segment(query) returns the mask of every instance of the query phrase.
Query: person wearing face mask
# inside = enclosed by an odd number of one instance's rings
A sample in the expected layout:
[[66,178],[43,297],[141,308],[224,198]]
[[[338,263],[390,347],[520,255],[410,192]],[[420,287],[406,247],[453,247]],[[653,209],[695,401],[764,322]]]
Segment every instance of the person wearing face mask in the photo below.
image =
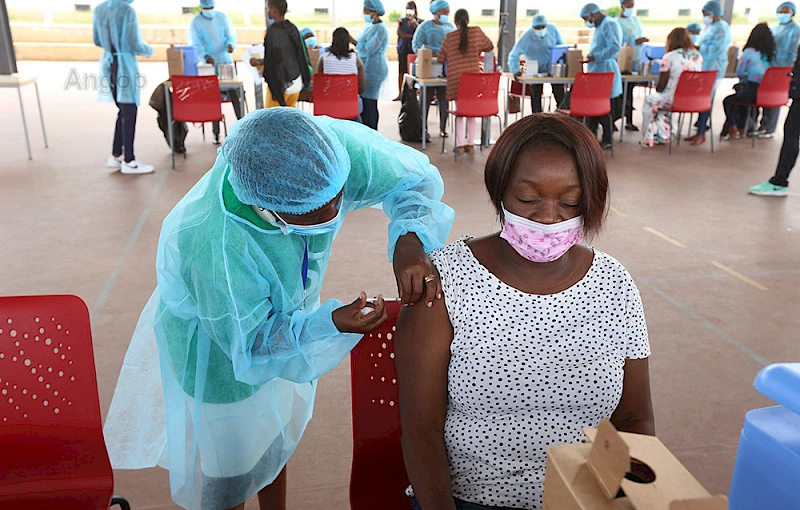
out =
[[581,122],[568,116],[539,113],[526,117],[505,129],[486,160],[485,186],[502,227],[499,232],[480,238],[465,237],[431,254],[442,281],[444,299],[427,307],[404,307],[397,323],[395,346],[403,452],[416,510],[542,509],[547,448],[554,445],[582,443],[584,427],[593,427],[608,417],[619,431],[655,435],[648,366],[650,351],[646,322],[639,292],[629,272],[610,255],[581,243],[594,237],[604,225],[609,183],[602,148]]
[[[113,463],[132,469],[152,466],[160,459],[169,468],[172,499],[186,509],[244,509],[245,501],[258,493],[261,510],[285,509],[286,466],[311,417],[318,378],[339,364],[361,338],[388,319],[382,296],[369,304],[365,292],[346,306],[334,298],[320,303],[320,295],[334,239],[350,211],[381,204],[389,217],[388,252],[393,261],[400,295],[405,303],[430,308],[442,293],[435,267],[426,254],[444,245],[455,213],[441,202],[444,187],[440,175],[424,155],[357,123],[310,115],[292,107],[255,110],[234,125],[212,168],[181,200],[163,222],[156,261],[157,287],[140,318],[126,360],[134,359],[133,368],[123,368],[106,425],[106,436]],[[161,409],[149,403],[151,395],[165,395]],[[145,371],[140,360],[153,360],[156,365]]]
[[288,7],[286,0],[267,0],[268,27],[264,41],[264,59],[251,58],[250,62],[251,66],[258,67],[263,66],[264,77],[268,86],[265,106],[269,108],[279,106],[295,106],[302,90],[307,89],[311,83],[311,67],[308,60],[307,49],[296,26],[285,18]]
[[[521,76],[522,72],[520,64],[520,57],[525,56],[526,62],[537,61],[539,73],[551,73],[551,66],[552,50],[556,45],[565,44],[564,40],[555,24],[549,23],[543,14],[538,14],[533,17],[531,28],[525,31],[517,41],[509,54],[507,64],[509,71],[517,77]],[[543,84],[529,85],[532,108],[534,114],[542,111],[541,101],[543,90]],[[564,96],[564,85],[554,85],[552,87],[557,106],[562,103]]]
[[[648,38],[643,36],[643,29],[641,21],[635,14],[635,4],[634,0],[622,0],[621,5],[622,11],[620,16],[617,20],[622,30],[623,38],[623,44],[628,46],[634,48],[634,55],[633,60],[635,66],[640,62],[644,43],[649,42]],[[627,103],[625,106],[625,112],[626,118],[625,129],[629,131],[638,131],[638,127],[633,123],[633,91],[636,85],[633,83],[628,83]]]
[[[800,27],[793,19],[796,13],[796,5],[792,2],[784,2],[778,6],[776,12],[778,24],[771,29],[777,47],[774,66],[789,67],[793,66],[797,56],[800,43]],[[760,127],[754,134],[760,138],[765,139],[773,138],[780,115],[780,108],[764,109]]]
[[399,70],[398,79],[398,96],[393,100],[400,101],[402,93],[404,77],[408,72],[408,56],[414,53],[412,46],[412,40],[417,29],[423,21],[417,14],[417,8],[416,4],[413,0],[406,3],[406,9],[405,16],[398,20],[397,37],[397,48]]
[[[717,79],[714,84],[712,100],[720,83],[724,78],[728,63],[727,52],[732,42],[730,28],[727,22],[722,19],[723,11],[722,4],[716,0],[709,0],[703,7],[703,21],[705,28],[700,37],[699,50],[703,58],[703,71],[717,71]],[[685,139],[695,146],[705,143],[710,111],[699,114],[696,125],[697,131],[694,136]]]
[[[601,73],[614,72],[614,80],[611,93],[612,109],[615,121],[620,116],[621,110],[622,83],[620,69],[618,63],[618,57],[622,44],[622,31],[616,19],[607,16],[602,12],[597,4],[589,3],[582,8],[579,14],[584,20],[587,27],[596,29],[592,39],[588,54],[584,61],[587,65],[587,71]],[[587,123],[591,132],[596,133],[598,125],[602,125],[603,129],[602,145],[604,149],[610,149],[612,145],[613,125],[608,116],[590,118]]]
[[388,60],[386,53],[389,47],[389,33],[386,25],[381,18],[386,12],[381,0],[364,0],[363,5],[364,20],[366,24],[357,38],[357,54],[364,64],[366,80],[366,87],[361,96],[363,104],[362,119],[363,124],[377,130],[379,121],[378,99],[381,95],[381,91],[388,74]]
[[145,174],[154,172],[154,167],[139,161],[135,158],[134,143],[138,107],[140,103],[140,89],[142,82],[138,66],[137,55],[149,57],[153,56],[153,48],[143,40],[136,12],[130,4],[134,0],[107,0],[96,6],[93,15],[93,43],[104,50],[100,62],[100,71],[98,93],[98,100],[102,102],[114,102],[118,108],[118,112],[111,153],[107,158],[107,166],[126,174]]
[[[426,46],[432,50],[434,59],[436,58],[446,35],[456,29],[455,25],[450,22],[450,6],[447,0],[434,0],[430,5],[430,12],[434,15],[433,19],[423,22],[416,31],[412,40],[412,50],[416,54],[422,46]],[[440,137],[447,137],[448,104],[446,98],[446,87],[434,87],[433,90],[438,102],[440,126]],[[430,104],[421,106],[421,108],[429,109]],[[432,101],[432,97],[428,98]]]
[[319,48],[317,39],[313,30],[309,28],[304,28],[300,31],[300,35],[303,40],[305,45],[307,49],[315,49]]
[[702,30],[702,26],[698,23],[694,22],[687,25],[686,29],[689,31],[691,39],[693,43],[696,47],[698,46],[699,38]]
[[[237,44],[237,34],[232,22],[225,13],[215,10],[215,0],[200,0],[201,12],[192,19],[189,32],[189,44],[193,44],[197,57],[214,66],[217,71],[220,64],[234,64],[232,54]],[[238,93],[230,93],[224,92],[222,98],[230,100],[238,119],[240,119],[240,99]],[[213,144],[220,145],[220,127],[219,122],[212,122],[213,137]]]

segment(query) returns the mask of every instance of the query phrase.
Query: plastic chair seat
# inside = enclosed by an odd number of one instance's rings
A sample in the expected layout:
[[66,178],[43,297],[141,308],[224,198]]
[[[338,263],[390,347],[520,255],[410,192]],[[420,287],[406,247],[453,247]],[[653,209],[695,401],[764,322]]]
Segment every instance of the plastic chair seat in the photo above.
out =
[[335,75],[316,73],[313,77],[313,86],[312,93],[315,116],[327,116],[338,119],[349,120],[358,118],[360,114],[358,100],[358,78],[357,74],[347,75]]

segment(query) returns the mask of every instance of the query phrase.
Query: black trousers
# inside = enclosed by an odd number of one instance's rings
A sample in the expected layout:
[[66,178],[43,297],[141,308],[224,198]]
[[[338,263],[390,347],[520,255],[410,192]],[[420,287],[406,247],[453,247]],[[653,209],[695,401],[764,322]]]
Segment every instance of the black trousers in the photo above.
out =
[[448,102],[446,98],[446,87],[429,87],[426,92],[426,97],[427,105],[421,105],[421,108],[428,108],[428,117],[431,102],[432,102],[434,93],[435,93],[438,103],[440,121],[439,126],[441,131],[445,131],[446,129],[448,114]]
[[[533,113],[539,113],[543,111],[542,103],[543,85],[541,84],[537,84],[529,86],[529,91]],[[557,108],[561,106],[564,100],[565,94],[565,89],[564,85],[556,84],[551,85]]]
[[362,97],[363,109],[361,116],[363,124],[375,130],[378,130],[379,115],[378,106],[378,99],[368,99]]
[[744,130],[747,119],[747,107],[735,103],[754,103],[756,100],[757,92],[759,84],[747,81],[740,84],[737,88],[735,93],[726,97],[723,101],[724,110],[726,114],[726,121],[723,133],[727,133],[728,126],[735,126],[741,130]]
[[784,125],[784,137],[777,168],[775,175],[770,179],[770,183],[777,186],[789,186],[788,178],[795,165],[800,149],[800,100],[793,100]]
[[[222,95],[224,99],[230,100],[238,120],[242,118],[240,112],[241,103],[238,92],[230,91],[232,92],[223,92]],[[220,134],[220,122],[212,122],[212,130],[214,135],[217,136]]]
[[117,102],[118,59],[115,55],[112,62],[110,81],[111,91],[119,111],[116,122],[112,148],[112,154],[116,156],[123,155],[126,163],[135,160],[134,148],[134,144],[136,124],[138,108],[136,104],[132,103],[121,103]]
[[625,106],[625,111],[626,123],[629,125],[634,125],[633,120],[633,110],[634,112],[633,103],[633,95],[634,89],[637,84],[633,83],[627,83],[627,98]]
[[[601,117],[591,117],[587,119],[587,126],[593,133],[597,133],[597,127],[602,125],[603,129],[602,143],[605,145],[612,142],[613,130],[612,118],[608,116]],[[621,95],[611,99],[611,107],[614,122],[621,117],[622,109],[622,97]]]

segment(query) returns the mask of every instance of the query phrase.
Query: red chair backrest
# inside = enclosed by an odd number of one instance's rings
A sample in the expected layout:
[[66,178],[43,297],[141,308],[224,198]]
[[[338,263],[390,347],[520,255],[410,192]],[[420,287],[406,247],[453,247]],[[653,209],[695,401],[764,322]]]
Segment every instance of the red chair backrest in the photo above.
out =
[[457,98],[457,112],[459,116],[472,117],[489,117],[497,115],[499,111],[498,96],[500,73],[462,73],[460,81]]
[[611,103],[610,98],[613,86],[614,73],[585,73],[581,72],[577,74],[571,90],[570,101],[570,111],[571,115],[582,117],[597,117],[609,115],[611,111]]
[[673,100],[672,111],[678,113],[689,113],[706,112],[712,109],[712,98],[714,85],[718,75],[717,71],[685,71],[681,73]]
[[113,475],[103,436],[89,317],[87,307],[79,297],[61,296],[0,297],[0,451],[2,455],[2,482],[0,486],[0,508],[51,509],[54,502],[59,499],[58,508],[108,508],[113,490]]
[[404,491],[410,484],[405,469],[400,440],[401,436],[397,380],[394,358],[394,333],[396,329],[396,322],[402,306],[399,301],[387,301],[389,320],[379,329],[364,337],[351,353],[352,418],[354,447],[350,486],[351,510],[407,510],[412,507]]
[[407,63],[409,71],[410,72],[412,63],[416,62],[417,58],[417,55],[415,54],[408,54],[407,57]]
[[521,82],[513,80],[515,81],[511,81],[510,95],[516,97],[522,97],[528,90],[528,86],[526,83],[523,90],[523,85]]
[[223,117],[222,112],[222,102],[218,78],[214,76],[184,76],[176,75],[171,77],[173,120],[183,122],[204,122],[221,121]]
[[321,116],[327,116],[339,119],[354,119],[359,117],[358,96],[358,75],[331,75],[318,73],[313,76],[313,93],[314,115]]
[[770,67],[767,70],[758,88],[756,104],[760,107],[769,108],[775,108],[786,105],[789,100],[789,92],[792,68],[790,67]]

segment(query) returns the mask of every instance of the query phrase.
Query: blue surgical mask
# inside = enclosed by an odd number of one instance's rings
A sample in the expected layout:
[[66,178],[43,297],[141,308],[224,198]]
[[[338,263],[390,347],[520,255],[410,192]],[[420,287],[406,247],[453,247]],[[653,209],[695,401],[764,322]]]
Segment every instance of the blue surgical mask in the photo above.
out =
[[595,23],[592,22],[587,20],[585,23],[588,28],[595,28]]
[[792,17],[792,15],[788,13],[780,13],[778,14],[777,15],[777,19],[780,24],[786,24],[790,22]]
[[372,15],[366,14],[364,16],[364,21],[367,23],[372,23],[373,21],[373,20],[371,16]]
[[331,233],[336,231],[342,217],[342,209],[343,197],[341,194],[337,201],[337,213],[335,217],[326,222],[313,225],[301,225],[291,224],[287,222],[276,212],[272,213],[278,221],[278,226],[285,235],[295,234],[305,236],[311,236]]
[[626,17],[632,17],[634,14],[634,9],[632,8],[625,8],[622,13],[623,16]]
[[449,16],[445,15],[441,15],[439,18],[439,21],[443,24],[447,24],[449,21]]
[[534,29],[534,34],[537,38],[542,39],[546,36],[547,32],[547,31],[546,27],[545,29]]
[[315,48],[318,46],[318,42],[316,38],[312,37],[305,40],[306,47],[311,48]]
[[268,25],[271,25],[275,23],[275,20],[272,18],[268,18],[267,21]]
[[699,39],[699,34],[691,34],[692,43],[693,42],[696,46]]
[[201,10],[201,15],[205,18],[210,20],[214,18],[216,14],[216,12],[211,10],[203,10],[202,12]]
[[703,19],[703,23],[706,25],[709,25],[713,23],[713,17],[709,16],[705,16]]

